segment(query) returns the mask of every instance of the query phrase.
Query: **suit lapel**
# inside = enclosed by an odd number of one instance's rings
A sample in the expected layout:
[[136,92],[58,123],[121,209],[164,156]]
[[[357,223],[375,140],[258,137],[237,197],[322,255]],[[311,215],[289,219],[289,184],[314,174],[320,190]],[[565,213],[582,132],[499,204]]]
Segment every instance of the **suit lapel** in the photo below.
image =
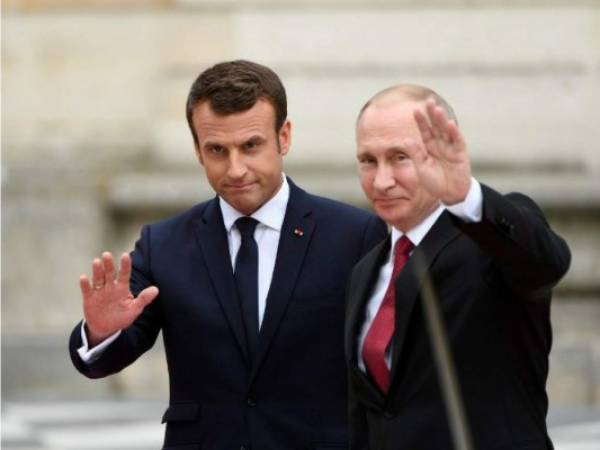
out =
[[198,241],[211,279],[217,295],[218,300],[228,321],[232,331],[243,355],[247,358],[246,342],[241,310],[237,299],[227,237],[220,207],[216,197],[207,206],[195,230]]
[[389,252],[390,246],[390,235],[388,237],[366,254],[353,271],[353,278],[349,286],[345,330],[345,349],[346,355],[350,363],[356,364],[357,352],[358,336],[364,320],[364,311],[380,268]]
[[312,209],[307,194],[296,186],[288,179],[290,190],[290,195],[281,231],[275,264],[270,287],[267,295],[265,312],[259,335],[259,340],[257,356],[252,366],[251,382],[253,381],[264,358],[285,312],[295,286],[296,281],[301,269],[316,224],[311,216]]
[[371,294],[374,282],[377,278],[379,270],[390,250],[390,236],[372,249],[359,263],[353,271],[353,278],[349,287],[345,331],[345,351],[352,381],[356,385],[363,386],[356,392],[361,398],[361,402],[375,409],[381,408],[385,400],[384,395],[368,376],[358,367],[358,339],[364,320],[364,311]]
[[449,213],[444,211],[414,251],[396,281],[396,298],[395,331],[393,339],[393,350],[390,394],[395,385],[399,370],[399,366],[407,361],[400,361],[411,314],[425,278],[431,273],[431,267],[443,248],[459,235],[459,231],[453,224]]

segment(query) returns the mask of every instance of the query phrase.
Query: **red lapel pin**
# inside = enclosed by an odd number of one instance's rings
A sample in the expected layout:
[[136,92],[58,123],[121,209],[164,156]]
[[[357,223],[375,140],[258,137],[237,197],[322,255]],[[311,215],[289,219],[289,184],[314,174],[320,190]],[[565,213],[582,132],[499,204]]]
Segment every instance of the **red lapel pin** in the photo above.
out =
[[299,236],[299,237],[303,236],[304,233],[303,230],[299,229],[300,228],[295,228],[294,231],[294,235]]

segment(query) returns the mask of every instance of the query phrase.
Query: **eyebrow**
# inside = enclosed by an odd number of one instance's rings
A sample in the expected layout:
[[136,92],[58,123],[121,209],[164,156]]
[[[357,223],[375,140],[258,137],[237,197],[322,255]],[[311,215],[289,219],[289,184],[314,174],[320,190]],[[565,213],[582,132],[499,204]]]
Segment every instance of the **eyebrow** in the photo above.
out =
[[267,139],[261,135],[256,134],[258,135],[253,135],[247,139],[244,140],[245,143],[249,142],[258,141],[263,141]]
[[406,148],[402,145],[395,145],[393,146],[388,148],[385,152],[386,154],[395,153],[401,152],[404,153],[406,152]]
[[202,147],[219,146],[223,146],[223,144],[215,141],[207,140],[203,142],[202,143]]
[[[406,150],[404,146],[400,145],[395,145],[391,147],[388,147],[385,151],[385,155],[387,156],[391,154],[398,153],[406,153]],[[373,153],[368,149],[360,149],[357,153],[357,157],[368,155],[370,155]]]
[[[266,140],[266,138],[259,134],[254,134],[256,135],[252,135],[248,138],[243,140],[242,143],[246,143],[256,141],[261,141],[261,142]],[[217,146],[221,146],[225,147],[226,146],[222,143],[217,141],[215,141],[208,139],[202,143],[202,147]]]

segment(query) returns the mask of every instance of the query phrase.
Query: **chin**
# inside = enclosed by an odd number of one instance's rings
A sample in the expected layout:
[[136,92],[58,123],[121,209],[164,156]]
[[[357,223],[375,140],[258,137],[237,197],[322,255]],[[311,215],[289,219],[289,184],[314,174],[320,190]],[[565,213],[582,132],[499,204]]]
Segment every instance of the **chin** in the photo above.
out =
[[231,204],[236,209],[240,212],[246,215],[250,215],[260,208],[263,205],[258,202],[247,199],[247,201],[239,201]]
[[390,214],[385,214],[387,213],[383,212],[376,211],[376,214],[385,222],[389,225],[392,225],[395,221],[396,223],[396,217]]
[[398,215],[398,213],[392,213],[392,212],[388,210],[389,211],[376,211],[377,215],[384,221],[389,225],[393,226],[397,228],[399,228],[394,224],[403,223],[405,219],[406,218],[402,215]]

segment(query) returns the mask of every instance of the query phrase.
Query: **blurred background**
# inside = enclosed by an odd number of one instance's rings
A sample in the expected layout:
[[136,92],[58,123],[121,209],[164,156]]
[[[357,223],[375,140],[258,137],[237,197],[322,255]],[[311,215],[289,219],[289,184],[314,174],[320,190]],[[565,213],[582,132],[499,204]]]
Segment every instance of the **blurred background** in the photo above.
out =
[[8,449],[126,449],[159,448],[162,436],[159,419],[168,401],[166,367],[160,343],[124,372],[104,380],[89,381],[76,373],[67,356],[67,338],[82,314],[78,278],[103,249],[118,253],[131,250],[142,224],[171,215],[213,195],[194,154],[184,106],[190,84],[201,71],[219,61],[244,57],[273,67],[286,86],[293,129],[293,147],[286,159],[286,173],[306,189],[367,208],[355,170],[353,125],[358,110],[372,94],[394,83],[409,82],[433,87],[453,105],[469,145],[476,178],[503,192],[522,190],[540,203],[551,223],[568,241],[573,253],[572,269],[557,289],[552,308],[554,337],[549,383],[551,433],[559,449],[600,449],[600,1],[588,0],[178,0],[4,0],[2,8],[2,447]]

